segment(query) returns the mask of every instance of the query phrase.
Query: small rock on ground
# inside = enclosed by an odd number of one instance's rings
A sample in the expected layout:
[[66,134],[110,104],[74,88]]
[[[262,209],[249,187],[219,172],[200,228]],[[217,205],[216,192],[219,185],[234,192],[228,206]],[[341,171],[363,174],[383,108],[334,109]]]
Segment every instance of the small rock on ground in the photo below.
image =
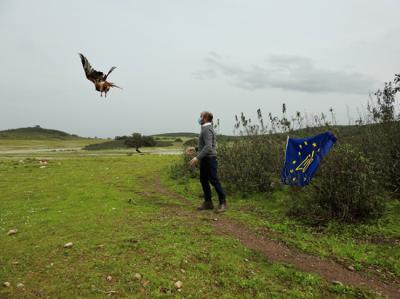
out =
[[343,283],[339,281],[335,280],[331,282],[335,285],[343,285]]
[[22,283],[18,283],[17,286],[17,288],[23,288],[24,286],[24,284]]
[[11,283],[9,282],[4,282],[3,285],[5,287],[10,287],[11,285]]
[[73,244],[72,242],[69,242],[65,244],[64,247],[65,248],[70,248],[74,245]]
[[8,231],[7,235],[13,235],[17,233],[19,231],[16,229],[12,229]]
[[183,285],[184,284],[180,281],[176,281],[175,284],[174,284],[177,289],[181,289]]
[[138,273],[135,273],[134,277],[138,280],[139,280],[143,277]]

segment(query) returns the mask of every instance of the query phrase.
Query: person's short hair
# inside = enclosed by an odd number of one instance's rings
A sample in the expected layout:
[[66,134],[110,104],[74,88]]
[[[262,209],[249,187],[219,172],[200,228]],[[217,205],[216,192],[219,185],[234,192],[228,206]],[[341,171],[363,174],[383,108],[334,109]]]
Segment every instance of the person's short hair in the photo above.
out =
[[213,114],[211,112],[207,111],[203,111],[202,114],[204,118],[207,122],[212,122],[213,120]]

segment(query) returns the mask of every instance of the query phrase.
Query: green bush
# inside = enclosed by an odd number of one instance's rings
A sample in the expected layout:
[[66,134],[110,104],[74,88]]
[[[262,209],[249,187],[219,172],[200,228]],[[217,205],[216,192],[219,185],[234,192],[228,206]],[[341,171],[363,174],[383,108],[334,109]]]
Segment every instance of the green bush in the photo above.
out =
[[197,138],[192,138],[187,140],[182,144],[185,146],[189,146],[187,147],[192,146],[197,146],[198,140]]
[[310,220],[317,223],[324,222],[334,219],[344,222],[352,222],[374,217],[378,216],[382,213],[384,206],[384,202],[382,194],[382,187],[377,178],[374,164],[360,152],[356,150],[350,145],[336,146],[322,162],[320,167],[312,184],[304,189],[295,188],[291,188],[291,203],[290,214],[295,216],[300,217],[304,220]]
[[376,167],[376,172],[381,175],[379,176],[380,182],[384,188],[394,196],[400,199],[400,121],[400,120],[383,123],[377,123],[369,126],[365,133],[361,142],[357,144],[361,151],[375,163]]
[[157,140],[155,144],[156,147],[166,147],[171,146],[174,144],[171,141]]
[[246,136],[229,143],[222,143],[218,149],[219,172],[221,180],[233,191],[248,192],[266,192],[271,191],[276,184],[283,163],[284,155],[284,148],[285,144],[283,140],[272,136],[262,135],[255,135],[253,136]]
[[170,177],[176,180],[187,180],[190,178],[198,178],[199,176],[199,172],[198,168],[190,166],[189,163],[192,158],[191,156],[185,154],[185,152],[182,156],[182,159],[178,162],[171,166],[170,171]]

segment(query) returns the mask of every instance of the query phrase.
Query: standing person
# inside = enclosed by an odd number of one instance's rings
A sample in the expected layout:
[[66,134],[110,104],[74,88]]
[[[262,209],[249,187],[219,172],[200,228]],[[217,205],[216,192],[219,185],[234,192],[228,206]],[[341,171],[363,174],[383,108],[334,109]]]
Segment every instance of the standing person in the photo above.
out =
[[200,163],[200,180],[204,194],[204,201],[198,210],[204,210],[213,209],[212,196],[210,184],[213,185],[218,195],[219,201],[219,205],[215,212],[220,213],[224,212],[227,208],[226,200],[224,191],[219,181],[217,174],[217,162],[216,139],[216,134],[214,130],[212,122],[213,118],[213,113],[205,111],[200,114],[198,121],[201,126],[201,131],[198,142],[197,156],[190,161],[190,165],[194,166]]

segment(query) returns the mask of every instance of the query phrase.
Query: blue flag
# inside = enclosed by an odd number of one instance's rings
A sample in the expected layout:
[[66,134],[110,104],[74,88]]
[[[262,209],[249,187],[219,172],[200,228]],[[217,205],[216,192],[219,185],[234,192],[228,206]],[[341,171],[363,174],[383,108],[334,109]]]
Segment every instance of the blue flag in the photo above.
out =
[[330,150],[335,143],[337,139],[331,132],[326,132],[313,137],[294,139],[289,137],[287,143],[284,167],[282,171],[281,178],[282,183],[289,185],[303,186],[309,184],[318,167],[321,160]]

